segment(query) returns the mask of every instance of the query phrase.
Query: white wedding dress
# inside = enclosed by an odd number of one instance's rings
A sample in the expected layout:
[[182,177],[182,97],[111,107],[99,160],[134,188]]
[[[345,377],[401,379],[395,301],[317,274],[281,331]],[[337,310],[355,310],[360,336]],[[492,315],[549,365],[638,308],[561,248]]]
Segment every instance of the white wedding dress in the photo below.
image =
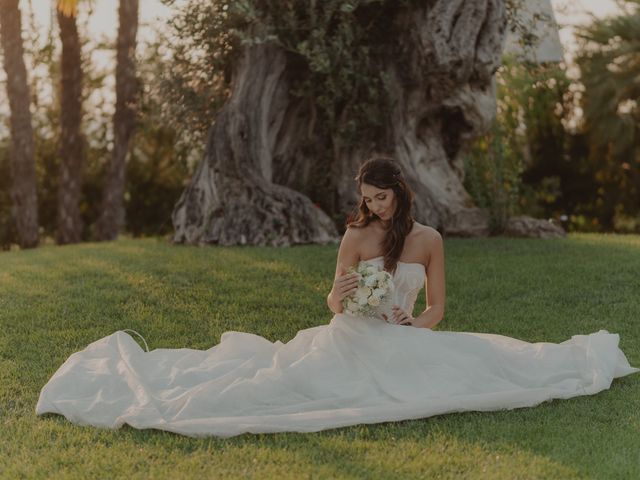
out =
[[[57,413],[78,424],[115,428],[126,424],[139,429],[154,428],[192,436],[232,436],[246,432],[315,431],[350,425],[421,418],[450,412],[499,410],[533,406],[547,400],[594,394],[610,387],[612,379],[640,371],[630,366],[619,346],[619,336],[603,330],[589,335],[577,335],[561,343],[529,343],[501,335],[442,331],[389,324],[380,319],[336,314],[328,324],[301,330],[288,343],[272,342],[255,334],[231,331],[223,333],[220,343],[205,351],[183,348],[145,351],[126,332],[118,331],[71,355],[41,390],[35,413]],[[394,277],[394,302],[410,313],[426,277],[422,264],[399,262]],[[382,256],[367,261],[382,265]]]

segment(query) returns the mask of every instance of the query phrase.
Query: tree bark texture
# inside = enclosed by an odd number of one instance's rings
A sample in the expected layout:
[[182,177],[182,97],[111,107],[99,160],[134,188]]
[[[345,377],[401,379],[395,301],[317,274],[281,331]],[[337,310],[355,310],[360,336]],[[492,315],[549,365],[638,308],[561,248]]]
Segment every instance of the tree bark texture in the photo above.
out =
[[[465,144],[488,129],[495,115],[495,97],[493,76],[499,65],[506,25],[506,13],[503,0],[431,0],[396,9],[394,21],[399,23],[399,37],[389,38],[389,54],[381,59],[372,59],[387,77],[391,109],[387,112],[383,135],[367,143],[342,147],[337,138],[323,138],[313,132],[316,124],[313,106],[307,101],[290,95],[287,56],[275,46],[263,44],[246,46],[234,72],[231,97],[210,129],[206,151],[202,161],[174,210],[175,241],[185,243],[284,245],[299,243],[321,243],[335,239],[335,224],[342,231],[346,214],[360,202],[354,179],[359,165],[371,153],[392,154],[401,165],[408,181],[415,193],[414,218],[449,235],[476,236],[489,234],[488,217],[474,203],[463,187],[464,173],[461,152]],[[315,136],[316,146],[331,145],[330,153],[320,159],[308,153],[322,150],[303,148],[305,141]]]
[[389,130],[392,134],[392,148],[416,192],[416,217],[450,235],[488,235],[488,220],[485,214],[475,206],[463,186],[464,169],[460,153],[465,144],[488,129],[495,116],[496,109],[493,76],[499,66],[506,25],[506,12],[502,0],[439,0],[430,4],[430,8],[407,12],[398,20],[407,26],[405,37],[399,39],[404,50],[409,53],[409,62],[401,65],[391,59],[387,71],[392,81],[393,108]]
[[7,78],[7,93],[10,109],[11,141],[9,152],[11,179],[11,196],[13,204],[13,211],[19,243],[22,248],[29,248],[37,246],[39,242],[34,146],[34,137],[30,109],[30,92],[23,55],[23,46],[21,34],[21,13],[18,6],[18,0],[0,0],[0,38],[4,55],[4,66]]
[[136,102],[139,89],[136,74],[135,52],[138,23],[138,0],[120,0],[119,7],[119,24],[117,44],[116,85],[116,107],[113,119],[114,137],[114,145],[104,184],[101,215],[97,223],[96,233],[99,240],[114,240],[125,226],[125,213],[124,200],[126,161],[135,124]]
[[337,232],[331,219],[306,196],[292,189],[272,182],[274,152],[284,148],[289,138],[281,138],[283,121],[289,105],[288,84],[284,75],[287,63],[285,53],[272,45],[262,44],[245,49],[233,78],[233,94],[218,115],[209,132],[204,157],[186,190],[175,207],[172,218],[176,229],[174,242],[194,244],[213,243],[223,245],[243,244],[280,246],[304,243],[324,243],[337,239]]
[[75,16],[66,16],[58,10],[57,14],[62,45],[61,70],[61,116],[60,165],[57,218],[57,240],[59,244],[75,243],[82,240],[83,222],[80,211],[80,206],[83,171],[85,160],[84,139],[81,131],[82,109],[82,82],[81,49]]

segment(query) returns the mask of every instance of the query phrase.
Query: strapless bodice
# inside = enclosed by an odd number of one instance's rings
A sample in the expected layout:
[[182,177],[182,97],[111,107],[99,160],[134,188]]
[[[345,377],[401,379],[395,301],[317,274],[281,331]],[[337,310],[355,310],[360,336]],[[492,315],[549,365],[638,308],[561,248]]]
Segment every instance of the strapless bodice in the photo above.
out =
[[[414,306],[418,295],[425,283],[426,273],[424,265],[417,263],[408,263],[399,261],[392,277],[395,287],[390,305],[396,304],[408,313],[413,314]],[[366,260],[362,260],[363,263],[375,264],[377,266],[383,267],[384,261],[384,256],[379,256],[374,258]]]

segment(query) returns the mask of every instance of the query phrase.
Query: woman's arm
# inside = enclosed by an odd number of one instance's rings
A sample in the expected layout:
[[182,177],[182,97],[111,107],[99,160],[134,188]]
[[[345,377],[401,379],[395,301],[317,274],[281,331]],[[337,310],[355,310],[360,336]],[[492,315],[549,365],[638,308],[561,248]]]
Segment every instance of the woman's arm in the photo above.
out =
[[358,242],[357,233],[354,228],[348,228],[342,238],[338,254],[336,269],[333,286],[327,297],[327,304],[330,310],[334,313],[341,313],[343,310],[341,295],[339,289],[348,289],[349,294],[357,287],[357,275],[350,278],[344,277],[349,266],[356,265],[359,259],[359,255],[357,249]]
[[438,231],[434,229],[430,229],[427,235],[427,246],[429,253],[429,257],[427,269],[426,291],[427,297],[427,308],[411,322],[415,327],[432,328],[436,325],[443,319],[445,308],[445,281],[444,250],[442,237]]

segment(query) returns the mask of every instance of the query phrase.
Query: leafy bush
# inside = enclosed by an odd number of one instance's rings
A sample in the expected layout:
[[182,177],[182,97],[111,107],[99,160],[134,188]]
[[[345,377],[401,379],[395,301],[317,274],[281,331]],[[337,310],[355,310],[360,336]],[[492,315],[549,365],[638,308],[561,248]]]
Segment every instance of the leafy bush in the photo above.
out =
[[465,187],[473,197],[479,207],[486,211],[489,217],[491,234],[498,234],[504,231],[508,219],[518,211],[518,202],[521,186],[522,161],[518,153],[510,148],[510,143],[506,141],[504,132],[499,124],[495,123],[491,132],[477,140],[464,158],[465,174]]

